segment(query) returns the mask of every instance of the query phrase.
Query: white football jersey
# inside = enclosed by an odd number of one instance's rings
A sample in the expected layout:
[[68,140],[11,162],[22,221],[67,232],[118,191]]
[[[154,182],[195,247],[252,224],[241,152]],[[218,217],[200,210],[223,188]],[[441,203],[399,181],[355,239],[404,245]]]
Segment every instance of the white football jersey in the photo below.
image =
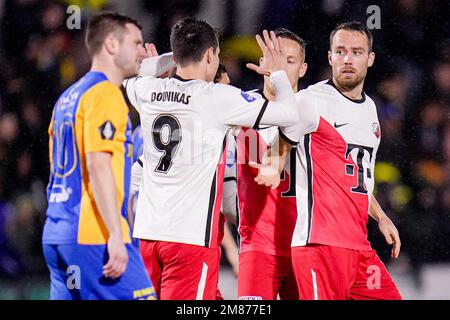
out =
[[337,90],[331,80],[319,82],[296,94],[296,98],[299,105],[299,119],[296,125],[281,129],[281,134],[285,139],[297,145],[296,193],[298,215],[291,246],[302,246],[311,243],[328,245],[358,250],[366,250],[371,248],[367,236],[367,228],[369,204],[374,186],[374,166],[381,135],[376,107],[372,99],[363,93],[362,100],[352,100],[346,97]]
[[135,106],[140,115],[144,145],[144,160],[143,175],[138,202],[133,236],[142,239],[178,242],[209,247],[218,247],[218,231],[224,174],[226,137],[228,130],[233,126],[255,127],[260,124],[293,125],[298,117],[295,99],[285,72],[278,71],[271,74],[271,80],[277,92],[278,102],[269,102],[263,99],[256,99],[236,88],[228,85],[210,83],[200,80],[185,80],[178,77],[159,79],[150,76],[133,78],[125,83],[126,91],[131,103]]

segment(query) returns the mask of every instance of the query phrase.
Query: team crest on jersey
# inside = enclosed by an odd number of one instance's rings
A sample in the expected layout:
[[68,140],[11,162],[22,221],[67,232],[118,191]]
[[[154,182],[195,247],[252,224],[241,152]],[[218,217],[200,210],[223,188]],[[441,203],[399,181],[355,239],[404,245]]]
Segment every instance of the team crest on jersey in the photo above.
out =
[[251,102],[255,100],[256,100],[256,98],[243,91],[241,91],[241,95],[246,101]]
[[377,139],[379,139],[381,135],[380,127],[378,123],[373,123],[373,132],[375,135]]
[[99,127],[100,134],[102,139],[105,140],[113,140],[113,139],[115,135],[116,129],[112,123],[112,122],[108,120],[104,124]]

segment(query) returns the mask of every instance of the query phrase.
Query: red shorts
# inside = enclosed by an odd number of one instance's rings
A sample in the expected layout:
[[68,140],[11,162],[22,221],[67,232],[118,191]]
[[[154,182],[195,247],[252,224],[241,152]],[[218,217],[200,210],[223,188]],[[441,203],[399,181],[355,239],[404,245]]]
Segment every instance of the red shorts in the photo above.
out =
[[239,254],[239,261],[238,286],[238,299],[267,300],[276,300],[279,293],[281,300],[298,300],[298,292],[290,257],[277,256],[255,251],[250,251]]
[[140,240],[140,248],[143,260],[147,270],[154,285],[158,298],[162,300],[215,300],[216,298],[220,257],[220,252],[218,248],[212,249],[194,245],[172,242]]
[[368,250],[362,251],[336,247],[323,245],[310,245],[302,247],[292,247],[292,261],[300,295],[300,299],[305,300],[398,300],[402,299],[401,295],[384,265],[379,258],[374,250]]

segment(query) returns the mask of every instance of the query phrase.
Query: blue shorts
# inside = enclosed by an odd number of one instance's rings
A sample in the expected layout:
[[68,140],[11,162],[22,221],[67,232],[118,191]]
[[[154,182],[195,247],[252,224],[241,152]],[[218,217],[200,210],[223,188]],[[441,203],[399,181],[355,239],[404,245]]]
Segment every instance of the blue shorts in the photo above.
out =
[[50,273],[51,282],[50,299],[55,300],[76,300],[80,299],[87,300],[156,300],[156,294],[150,279],[146,271],[141,257],[137,249],[131,244],[126,244],[128,255],[128,262],[126,270],[122,276],[116,279],[105,278],[103,275],[103,266],[108,262],[108,254],[106,245],[53,244],[43,244],[43,251]]

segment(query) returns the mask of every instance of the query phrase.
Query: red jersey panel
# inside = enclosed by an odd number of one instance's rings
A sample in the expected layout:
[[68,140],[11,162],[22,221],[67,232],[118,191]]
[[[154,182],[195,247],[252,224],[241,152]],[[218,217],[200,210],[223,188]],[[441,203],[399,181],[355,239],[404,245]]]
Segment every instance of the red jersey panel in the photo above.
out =
[[257,184],[254,180],[258,171],[248,165],[248,161],[260,162],[270,143],[278,132],[278,127],[268,127],[257,130],[251,129],[241,129],[237,137],[237,188],[239,208],[239,226],[238,230],[241,238],[240,252],[257,251],[279,256],[290,256],[290,247],[297,214],[295,195],[295,150],[292,151],[292,161],[289,161],[282,175],[282,181],[279,187],[274,190]]

